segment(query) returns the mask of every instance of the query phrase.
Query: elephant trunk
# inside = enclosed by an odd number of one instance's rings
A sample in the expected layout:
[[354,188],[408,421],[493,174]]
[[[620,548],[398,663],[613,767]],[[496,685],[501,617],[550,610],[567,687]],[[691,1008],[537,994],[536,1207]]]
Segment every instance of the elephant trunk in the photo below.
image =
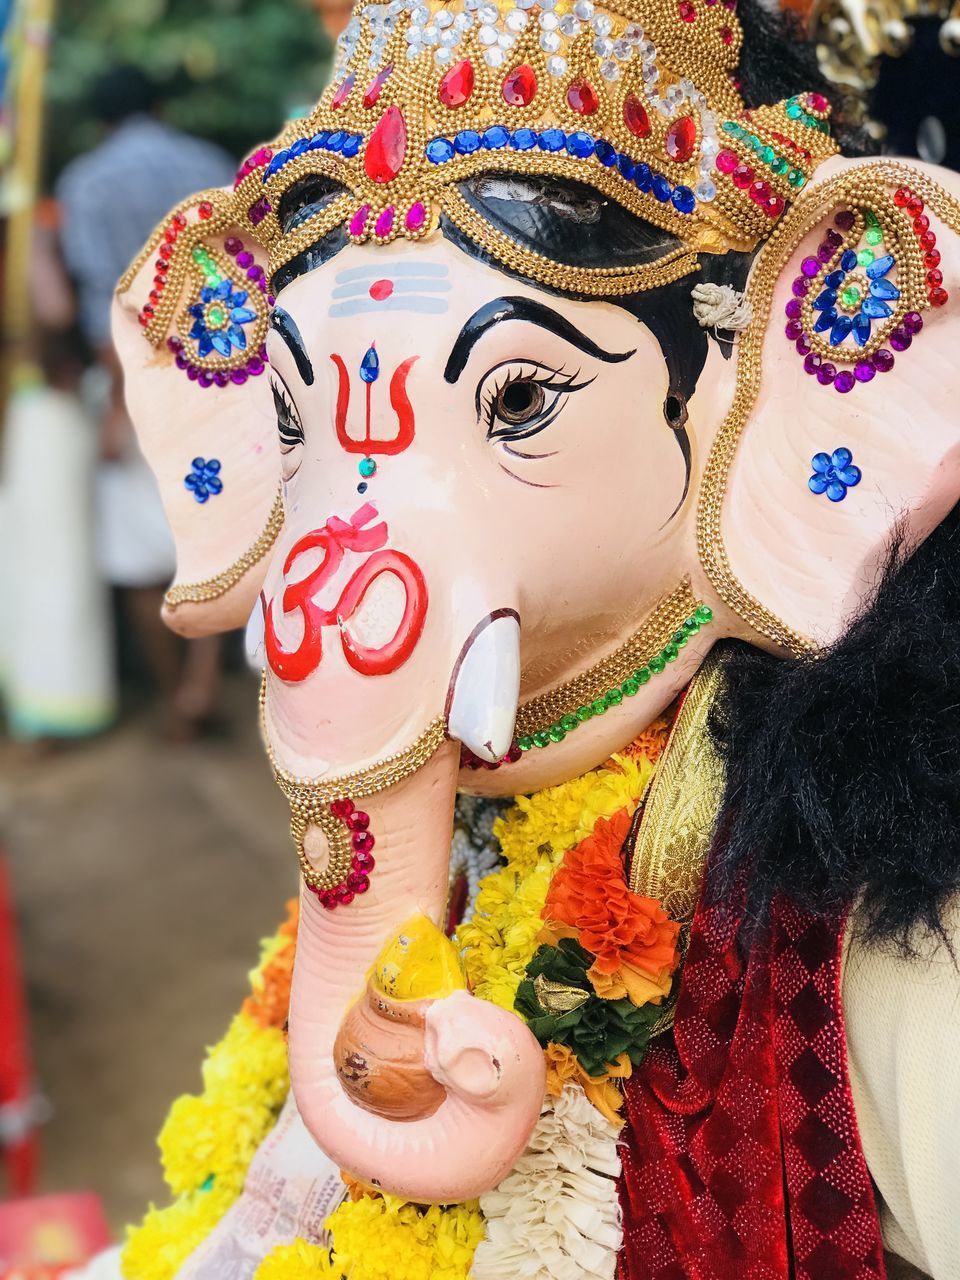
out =
[[441,1203],[467,1199],[487,1191],[505,1177],[528,1142],[542,1104],[545,1073],[542,1052],[530,1032],[516,1015],[468,995],[452,947],[439,930],[446,911],[448,859],[459,752],[456,744],[448,741],[419,772],[364,803],[377,836],[377,864],[367,892],[334,910],[326,910],[312,893],[304,891],[290,1014],[290,1066],[292,1086],[303,1120],[323,1150],[343,1169],[367,1183],[419,1203]]

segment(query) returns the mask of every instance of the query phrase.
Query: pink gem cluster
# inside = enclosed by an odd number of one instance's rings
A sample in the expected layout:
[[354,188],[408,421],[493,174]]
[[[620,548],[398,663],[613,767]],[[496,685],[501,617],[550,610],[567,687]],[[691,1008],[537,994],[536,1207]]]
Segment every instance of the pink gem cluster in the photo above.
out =
[[357,894],[366,893],[370,886],[369,876],[376,864],[373,855],[376,840],[369,830],[370,818],[368,814],[358,809],[352,800],[345,798],[334,802],[330,806],[331,814],[343,823],[350,832],[353,851],[351,870],[343,881],[335,887],[323,889],[308,886],[325,909],[331,910],[341,905],[349,905]]

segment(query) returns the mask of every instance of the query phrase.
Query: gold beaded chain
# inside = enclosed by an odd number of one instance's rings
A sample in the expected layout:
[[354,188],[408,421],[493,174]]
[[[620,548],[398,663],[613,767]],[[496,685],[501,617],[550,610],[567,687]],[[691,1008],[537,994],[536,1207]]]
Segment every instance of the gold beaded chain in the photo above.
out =
[[[296,848],[299,864],[306,884],[317,891],[332,890],[344,883],[350,871],[354,853],[350,830],[330,807],[338,801],[363,799],[397,785],[426,765],[447,739],[445,721],[442,716],[435,719],[410,746],[363,768],[332,778],[319,780],[293,775],[279,765],[268,731],[266,717],[266,672],[261,681],[259,701],[262,740],[277,782],[291,807],[291,834]],[[310,826],[318,826],[328,841],[329,857],[321,871],[311,862],[304,843]]]
[[[577,267],[558,262],[527,248],[493,226],[474,209],[457,188],[452,187],[443,192],[442,209],[450,221],[481,249],[488,253],[502,266],[538,283],[567,292],[600,297],[628,296],[640,291],[660,288],[701,269],[698,257],[685,247],[676,248],[652,262],[628,267],[593,268]],[[515,171],[543,172],[544,166],[514,162],[510,167]]]
[[579,708],[590,705],[627,681],[638,669],[647,665],[652,657],[660,654],[686,620],[694,615],[699,604],[692,592],[689,578],[685,578],[658,606],[641,628],[613,653],[576,677],[521,705],[517,716],[516,735],[517,739],[530,737],[552,725],[561,723],[565,716],[575,716]]
[[235,561],[220,573],[199,582],[179,584],[168,590],[164,597],[164,605],[172,611],[185,604],[207,603],[221,597],[238,584],[245,575],[268,554],[279,536],[285,519],[282,495],[278,494],[275,500],[265,528],[254,543]]
[[[753,323],[740,337],[734,401],[712,445],[703,480],[697,516],[698,549],[702,566],[723,600],[759,634],[798,656],[819,651],[815,642],[773,614],[741,583],[731,567],[722,532],[722,512],[730,471],[740,439],[757,401],[761,385],[764,347],[775,289],[786,264],[808,234],[838,205],[887,209],[892,206],[887,188],[907,183],[948,227],[960,234],[960,202],[923,173],[900,161],[868,162],[829,179],[801,196],[786,218],[777,225],[759,255],[746,292],[753,312]],[[919,265],[922,280],[922,256],[909,239],[905,239],[904,280],[913,280]],[[919,306],[911,285],[905,291]]]

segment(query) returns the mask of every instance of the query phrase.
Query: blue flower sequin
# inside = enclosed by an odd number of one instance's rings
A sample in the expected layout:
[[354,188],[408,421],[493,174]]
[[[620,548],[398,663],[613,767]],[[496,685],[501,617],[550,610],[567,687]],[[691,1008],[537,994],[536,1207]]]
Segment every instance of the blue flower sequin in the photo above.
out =
[[224,487],[220,478],[221,462],[217,459],[206,460],[200,456],[192,460],[192,470],[184,479],[184,484],[187,489],[192,492],[196,501],[201,504],[206,503],[210,496],[219,495]]
[[202,358],[214,352],[224,357],[230,357],[234,349],[243,350],[248,346],[243,327],[256,319],[256,312],[246,305],[249,296],[247,292],[235,288],[230,279],[224,279],[214,287],[205,287],[200,293],[200,301],[189,308],[189,313],[195,320],[189,336],[198,343],[198,355]]
[[829,330],[829,341],[832,346],[839,346],[851,334],[858,346],[863,347],[870,341],[873,320],[886,319],[894,313],[890,303],[900,298],[900,290],[886,278],[896,261],[891,254],[883,255],[866,266],[867,290],[854,314],[845,316],[837,309],[838,294],[848,275],[858,264],[857,254],[847,249],[842,256],[840,268],[825,276],[823,282],[824,288],[812,305],[819,314],[814,324],[814,332],[823,333]]
[[859,468],[852,464],[852,453],[848,448],[840,447],[831,454],[823,452],[816,454],[812,459],[813,472],[808,481],[808,487],[815,494],[819,495],[825,493],[831,502],[841,502],[846,496],[848,488],[858,485],[863,475]]

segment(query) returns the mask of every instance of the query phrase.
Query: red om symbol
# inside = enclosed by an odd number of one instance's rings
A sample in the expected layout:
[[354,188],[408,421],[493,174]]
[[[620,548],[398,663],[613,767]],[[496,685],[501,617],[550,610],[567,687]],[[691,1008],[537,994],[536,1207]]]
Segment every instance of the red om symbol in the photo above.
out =
[[[408,555],[384,548],[389,535],[386,522],[365,528],[378,514],[374,506],[366,503],[346,522],[334,515],[323,527],[306,535],[291,548],[284,565],[285,578],[298,558],[306,552],[320,548],[325,552],[320,564],[302,580],[285,587],[282,599],[283,613],[301,612],[304,631],[300,644],[293,652],[283,648],[275,630],[273,619],[275,599],[267,606],[265,621],[265,649],[270,666],[279,678],[290,683],[303,681],[316,670],[322,659],[322,635],[324,627],[337,626],[347,663],[362,675],[385,675],[397,670],[409,657],[421,636],[428,603],[426,583],[419,567]],[[357,612],[370,586],[383,573],[392,573],[401,580],[405,590],[405,609],[396,633],[390,641],[377,648],[363,645],[350,636],[342,625]],[[316,603],[313,597],[334,577],[347,551],[372,552],[348,581],[334,607],[325,610]]]

